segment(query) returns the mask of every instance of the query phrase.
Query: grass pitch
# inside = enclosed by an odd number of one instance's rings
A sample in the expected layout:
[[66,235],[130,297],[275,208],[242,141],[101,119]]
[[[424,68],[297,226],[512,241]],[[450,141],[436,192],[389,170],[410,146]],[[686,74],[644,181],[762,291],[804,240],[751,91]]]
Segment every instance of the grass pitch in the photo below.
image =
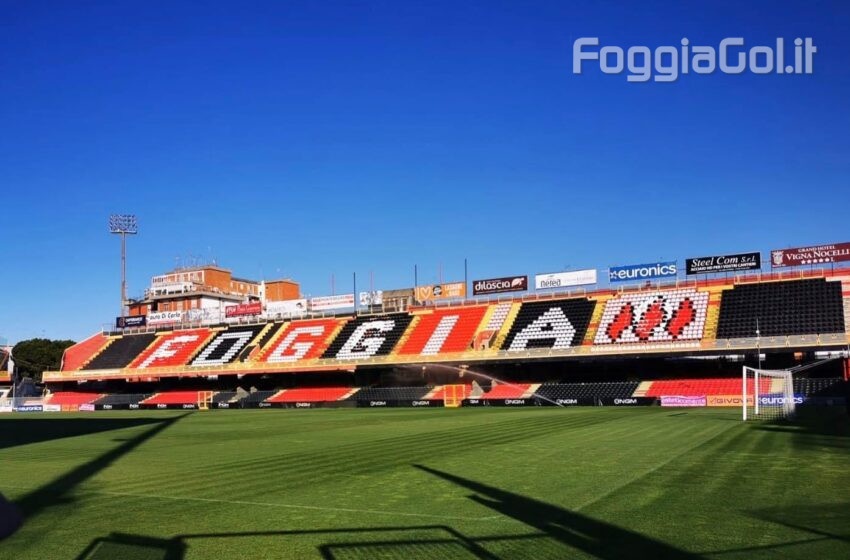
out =
[[491,408],[451,410],[436,409],[211,411],[206,413],[142,412],[13,416],[0,417],[0,490],[27,512],[28,522],[17,534],[0,543],[1,558],[192,559],[221,558],[446,559],[569,558],[850,558],[850,437],[841,410],[792,426],[740,423],[737,410]]

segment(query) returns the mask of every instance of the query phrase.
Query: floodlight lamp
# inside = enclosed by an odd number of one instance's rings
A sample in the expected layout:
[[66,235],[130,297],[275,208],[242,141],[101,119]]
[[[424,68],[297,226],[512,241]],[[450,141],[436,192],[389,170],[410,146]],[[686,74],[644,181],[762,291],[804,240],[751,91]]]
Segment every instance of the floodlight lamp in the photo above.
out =
[[128,214],[114,214],[109,216],[109,225],[110,233],[117,234],[138,234],[137,216]]

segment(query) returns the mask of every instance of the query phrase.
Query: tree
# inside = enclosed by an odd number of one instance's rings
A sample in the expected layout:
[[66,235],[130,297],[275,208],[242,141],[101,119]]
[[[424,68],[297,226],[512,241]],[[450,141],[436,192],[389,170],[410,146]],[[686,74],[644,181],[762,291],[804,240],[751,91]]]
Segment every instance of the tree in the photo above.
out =
[[53,340],[37,338],[19,342],[13,347],[12,356],[19,376],[32,378],[36,381],[40,381],[42,372],[46,370],[59,370],[63,353],[66,348],[76,343],[70,340]]

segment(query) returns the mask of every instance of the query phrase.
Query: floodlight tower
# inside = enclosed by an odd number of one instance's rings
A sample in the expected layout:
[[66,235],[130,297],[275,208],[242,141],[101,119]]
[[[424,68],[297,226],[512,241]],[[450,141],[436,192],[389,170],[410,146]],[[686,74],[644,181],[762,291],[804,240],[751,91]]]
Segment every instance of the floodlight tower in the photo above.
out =
[[138,234],[137,219],[135,215],[127,214],[112,214],[109,218],[109,228],[111,234],[117,234],[121,236],[121,266],[122,270],[121,289],[121,304],[119,316],[125,316],[124,308],[127,301],[126,290],[126,236]]

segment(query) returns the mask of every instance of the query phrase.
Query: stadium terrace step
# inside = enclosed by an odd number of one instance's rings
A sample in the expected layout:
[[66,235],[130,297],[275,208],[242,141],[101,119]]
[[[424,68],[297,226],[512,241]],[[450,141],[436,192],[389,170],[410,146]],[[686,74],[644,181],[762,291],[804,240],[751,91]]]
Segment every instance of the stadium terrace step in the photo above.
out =
[[569,299],[523,302],[501,348],[508,352],[518,352],[536,349],[564,350],[580,344],[584,338],[596,303],[586,298],[573,298]]
[[487,310],[487,306],[466,307],[439,309],[430,314],[417,316],[418,321],[408,329],[407,340],[401,344],[398,354],[403,355],[414,355],[431,356],[443,353],[457,353],[469,350],[474,334]]
[[633,397],[639,385],[639,382],[591,382],[589,383],[547,383],[540,386],[536,391],[537,395],[556,402],[563,401],[626,398]]
[[171,404],[175,405],[190,404],[197,404],[199,399],[199,391],[169,391],[155,394],[151,397],[140,402],[140,404],[147,405],[167,405]]
[[61,371],[73,371],[78,370],[83,367],[102,351],[112,340],[101,333],[96,333],[88,338],[66,349],[63,354]]
[[156,337],[154,333],[148,333],[136,335],[127,335],[112,339],[110,343],[95,357],[82,368],[84,370],[99,370],[124,368],[129,364],[144,350],[153,343]]
[[292,363],[301,360],[310,360],[320,357],[327,348],[329,339],[348,320],[332,318],[295,321],[290,323],[284,323],[272,338],[259,358],[258,362],[275,363]]
[[481,398],[486,400],[497,399],[521,399],[528,393],[532,385],[528,384],[494,384],[488,392],[481,396]]
[[[708,396],[731,395],[740,395],[742,390],[742,381],[740,377],[734,378],[686,379],[653,381],[646,393],[646,397],[675,396]],[[759,384],[759,393],[770,393],[772,380],[768,378],[762,378]],[[753,394],[753,380],[749,378],[747,389],[748,394]]]
[[594,341],[595,345],[624,344],[637,344],[658,342],[697,341],[703,337],[709,298],[709,292],[692,289],[673,290],[642,292],[623,294],[607,301]]
[[211,329],[197,329],[176,331],[159,335],[154,343],[147,348],[131,363],[130,368],[141,369],[160,367],[169,367],[185,365],[190,360],[192,355],[197,351],[212,334]]
[[717,339],[730,339],[755,337],[757,329],[762,337],[797,335],[812,335],[845,332],[846,327],[841,282],[818,278],[814,279],[790,280],[738,285],[724,293],[721,302]]
[[396,347],[400,338],[412,321],[412,316],[406,313],[394,313],[392,314],[359,316],[347,322],[333,341],[322,355],[325,359],[348,360],[367,359],[378,356],[386,356]]
[[284,390],[271,398],[266,399],[266,402],[273,403],[321,402],[330,402],[344,400],[352,395],[358,389],[349,387],[331,387],[329,388],[300,388]]
[[102,395],[98,393],[64,392],[57,392],[52,394],[45,400],[45,404],[48,404],[64,406],[78,406],[82,404],[91,404],[98,400]]
[[376,387],[368,387],[361,389],[352,395],[348,397],[348,400],[366,401],[402,401],[425,400],[426,395],[432,390],[426,387],[388,387],[384,388]]
[[235,326],[215,333],[206,345],[202,347],[190,364],[193,367],[218,366],[234,362],[245,348],[267,327],[263,325],[254,325],[250,326]]

